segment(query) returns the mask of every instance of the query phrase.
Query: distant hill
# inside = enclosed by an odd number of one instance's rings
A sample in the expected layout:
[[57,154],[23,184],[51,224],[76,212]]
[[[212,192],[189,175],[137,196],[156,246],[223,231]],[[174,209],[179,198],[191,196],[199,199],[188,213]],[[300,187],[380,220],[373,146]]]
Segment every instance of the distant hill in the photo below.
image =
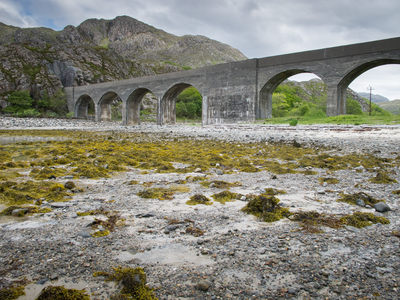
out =
[[[376,94],[372,94],[371,97],[372,102],[377,103],[381,103],[390,101],[389,99],[381,95]],[[358,95],[367,99],[368,101],[369,99],[369,95],[371,95],[367,92],[358,92]]]
[[388,111],[394,114],[400,115],[400,99],[396,99],[398,100],[394,100],[386,102],[378,103],[379,106]]

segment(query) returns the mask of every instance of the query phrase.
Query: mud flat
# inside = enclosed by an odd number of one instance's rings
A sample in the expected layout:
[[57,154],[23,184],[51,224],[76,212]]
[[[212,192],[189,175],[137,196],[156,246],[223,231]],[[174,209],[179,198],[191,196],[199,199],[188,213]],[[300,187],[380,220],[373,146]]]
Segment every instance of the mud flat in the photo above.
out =
[[[0,128],[15,131],[19,129],[30,135],[35,133],[26,129],[59,130],[88,133],[103,134],[116,140],[118,135],[122,135],[119,146],[129,140],[129,135],[140,134],[142,138],[163,142],[166,149],[186,139],[212,144],[212,140],[226,142],[226,151],[234,149],[230,159],[219,162],[210,161],[209,167],[195,166],[188,168],[192,161],[171,161],[173,169],[163,169],[158,166],[143,168],[142,164],[114,173],[108,178],[88,178],[66,175],[46,180],[64,184],[70,180],[83,189],[64,202],[41,201],[41,208],[49,207],[52,211],[18,217],[0,216],[0,289],[15,285],[25,278],[25,299],[34,299],[46,285],[62,285],[68,288],[85,289],[92,299],[109,299],[120,287],[101,276],[93,276],[97,271],[111,272],[113,267],[142,267],[147,275],[147,284],[159,299],[386,299],[397,299],[400,292],[400,169],[400,126],[297,126],[245,125],[195,126],[191,125],[165,126],[146,125],[127,127],[116,124],[65,120],[0,118]],[[280,200],[279,206],[292,213],[274,222],[266,222],[241,210],[259,195],[270,196],[266,190],[282,191],[274,196]],[[369,226],[359,228],[343,221],[345,216],[352,216],[356,211],[384,218],[391,223],[370,222]],[[326,217],[334,218],[336,226],[327,221],[319,223],[313,219],[296,221],[295,213],[314,212]],[[223,204],[213,199],[213,195],[227,190],[239,196]],[[204,195],[212,201],[211,205],[188,205],[187,201],[194,195]],[[384,201],[391,211],[380,212],[362,195],[367,195],[378,202]],[[358,195],[358,205],[338,201],[344,195]],[[301,162],[289,155],[291,150],[298,151],[310,151]],[[393,181],[374,181],[380,172]],[[270,158],[264,149],[274,149],[276,157]],[[249,153],[248,157],[239,150],[248,144]],[[41,143],[67,143],[66,140],[49,140]],[[107,227],[112,217],[115,226],[107,233]],[[12,133],[0,131],[0,138]],[[346,157],[345,162],[335,163],[341,157]],[[276,169],[276,162],[286,170]],[[285,157],[280,151],[289,151]],[[27,169],[24,176],[30,176]]]

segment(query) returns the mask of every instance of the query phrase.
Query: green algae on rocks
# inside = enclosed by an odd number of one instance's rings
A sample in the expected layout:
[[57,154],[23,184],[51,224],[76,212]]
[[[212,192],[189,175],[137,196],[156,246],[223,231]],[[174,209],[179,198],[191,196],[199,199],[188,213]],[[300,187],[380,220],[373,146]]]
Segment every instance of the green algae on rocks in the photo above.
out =
[[398,181],[397,180],[390,177],[387,173],[382,171],[378,171],[375,177],[369,179],[369,180],[371,183],[382,184],[389,184],[398,183]]
[[11,205],[18,205],[25,204],[34,203],[34,201],[42,201],[43,199],[49,202],[58,202],[67,200],[72,195],[62,184],[54,182],[46,181],[29,181],[22,182],[6,181],[0,182],[0,203]]
[[52,209],[46,207],[42,208],[37,206],[16,206],[12,205],[0,212],[0,215],[10,216],[12,215],[18,217],[22,217],[26,215],[32,214],[36,214],[47,213],[52,211]]
[[216,194],[211,195],[212,198],[216,201],[222,204],[224,204],[227,202],[236,201],[234,200],[238,200],[244,195],[237,193],[233,193],[229,191],[226,190]]
[[357,201],[361,200],[363,201],[365,205],[369,205],[369,206],[373,207],[373,205],[379,202],[384,201],[382,200],[376,199],[366,193],[362,192],[357,192],[359,193],[349,194],[341,194],[341,198],[340,198],[336,201],[341,202],[345,202],[349,204],[356,205],[357,205]]
[[95,277],[100,276],[105,276],[107,281],[114,281],[118,283],[122,290],[117,294],[110,299],[120,300],[125,299],[157,300],[152,289],[147,286],[147,278],[146,274],[143,269],[139,267],[133,268],[126,267],[128,268],[116,267],[118,268],[113,268],[114,273],[102,272],[96,272],[93,274]]
[[200,204],[207,205],[212,205],[212,201],[208,198],[205,196],[201,194],[196,194],[192,196],[191,195],[190,200],[187,201],[186,204],[191,205],[196,205]]
[[14,286],[14,285],[9,287],[0,289],[0,299],[5,300],[13,300],[17,299],[21,296],[25,295],[25,286],[23,285],[18,285]]
[[280,206],[279,204],[280,200],[274,196],[270,195],[263,194],[251,197],[247,196],[250,200],[242,210],[242,211],[253,215],[257,217],[261,220],[267,222],[274,222],[286,217],[287,217],[291,214],[288,209]]
[[373,213],[355,212],[351,215],[345,216],[341,218],[342,222],[347,225],[359,228],[361,228],[372,225],[373,224],[379,223],[384,224],[389,224],[390,222],[387,218],[374,215]]
[[300,222],[303,230],[310,233],[321,233],[323,232],[320,227],[324,226],[332,228],[337,229],[343,226],[343,221],[338,217],[334,215],[325,214],[319,213],[315,211],[301,211],[292,213],[289,219],[292,221]]
[[172,186],[167,188],[161,187],[150,188],[139,192],[138,195],[139,196],[143,198],[150,199],[168,200],[172,200],[174,195],[178,192],[182,193],[186,193],[190,191],[190,188],[186,186]]
[[340,181],[336,178],[332,177],[321,177],[318,179],[320,184],[325,184],[323,183],[332,184],[338,184],[339,182]]
[[69,289],[66,288],[62,286],[49,286],[45,288],[44,288],[36,299],[37,300],[90,300],[89,296],[85,290]]

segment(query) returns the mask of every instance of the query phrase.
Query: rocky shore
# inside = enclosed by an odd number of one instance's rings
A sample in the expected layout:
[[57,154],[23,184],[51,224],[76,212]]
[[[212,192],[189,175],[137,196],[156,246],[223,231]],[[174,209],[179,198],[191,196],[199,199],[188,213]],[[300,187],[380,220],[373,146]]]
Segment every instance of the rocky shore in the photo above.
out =
[[[18,299],[34,299],[46,285],[62,285],[69,288],[86,289],[93,299],[109,299],[117,287],[103,278],[92,276],[96,271],[110,271],[116,266],[143,267],[147,275],[148,286],[153,288],[158,299],[398,299],[400,291],[400,197],[392,192],[400,189],[399,183],[379,184],[368,182],[372,174],[361,168],[332,171],[324,169],[308,168],[318,174],[310,177],[300,173],[275,175],[265,171],[255,173],[239,172],[228,174],[215,172],[207,174],[209,180],[239,182],[240,186],[231,187],[230,191],[245,195],[261,193],[267,188],[284,190],[287,194],[278,195],[281,205],[293,211],[314,211],[326,214],[342,215],[360,211],[386,217],[391,224],[376,224],[362,228],[346,226],[336,229],[323,226],[321,234],[303,231],[301,225],[286,218],[272,223],[263,222],[241,210],[249,200],[245,198],[223,204],[215,202],[211,205],[187,205],[186,201],[194,194],[210,195],[222,191],[214,186],[205,187],[195,182],[186,183],[190,191],[176,194],[172,200],[144,199],[138,195],[144,183],[151,182],[154,187],[161,187],[193,177],[205,176],[200,169],[190,174],[145,172],[135,169],[120,173],[110,178],[75,180],[78,185],[84,187],[84,192],[78,193],[69,201],[51,204],[52,212],[22,218],[0,217],[0,289],[25,277],[30,282],[26,287],[26,295]],[[303,126],[265,125],[228,125],[210,126],[190,125],[162,126],[150,125],[132,126],[76,120],[0,118],[0,129],[47,129],[155,133],[172,138],[217,139],[227,141],[272,143],[276,142],[293,143],[318,148],[328,146],[330,153],[341,155],[346,153],[369,154],[382,158],[400,158],[400,126],[348,126],[326,125]],[[361,192],[378,199],[384,199],[391,210],[383,213],[371,208],[351,205],[336,201],[342,193],[351,194]],[[92,237],[90,226],[97,218],[108,220],[102,211],[117,212],[125,224],[104,237]],[[320,183],[319,177],[335,177],[339,182],[332,184]],[[390,170],[392,178],[400,182],[399,164]],[[99,214],[82,216],[84,211],[97,211]]]

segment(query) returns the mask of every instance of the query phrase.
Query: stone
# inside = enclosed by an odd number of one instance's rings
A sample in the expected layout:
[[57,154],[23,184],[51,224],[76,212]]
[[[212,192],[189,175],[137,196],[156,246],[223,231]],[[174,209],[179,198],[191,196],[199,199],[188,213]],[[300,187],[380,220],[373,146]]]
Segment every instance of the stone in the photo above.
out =
[[11,214],[12,216],[16,216],[19,217],[24,215],[28,212],[28,208],[20,208],[12,210]]
[[242,195],[244,196],[241,196],[240,200],[243,201],[247,201],[247,200],[246,196]]
[[211,282],[207,280],[201,280],[196,284],[196,288],[199,290],[206,292],[210,288],[211,284]]
[[201,173],[202,169],[201,171],[201,168],[197,168],[193,171],[196,173]]
[[166,234],[170,233],[170,232],[174,231],[179,228],[179,225],[175,225],[177,224],[173,225],[169,225],[165,227],[164,232]]
[[218,175],[223,175],[224,173],[222,170],[218,169],[216,171],[217,176]]
[[53,208],[62,208],[71,207],[72,205],[71,203],[65,202],[52,202],[54,203],[50,203],[50,206]]
[[382,212],[380,213],[386,212],[391,210],[389,206],[384,202],[379,202],[375,204],[374,207],[377,212]]
[[356,205],[360,206],[361,207],[365,207],[366,206],[364,201],[361,199],[357,199],[356,201]]

